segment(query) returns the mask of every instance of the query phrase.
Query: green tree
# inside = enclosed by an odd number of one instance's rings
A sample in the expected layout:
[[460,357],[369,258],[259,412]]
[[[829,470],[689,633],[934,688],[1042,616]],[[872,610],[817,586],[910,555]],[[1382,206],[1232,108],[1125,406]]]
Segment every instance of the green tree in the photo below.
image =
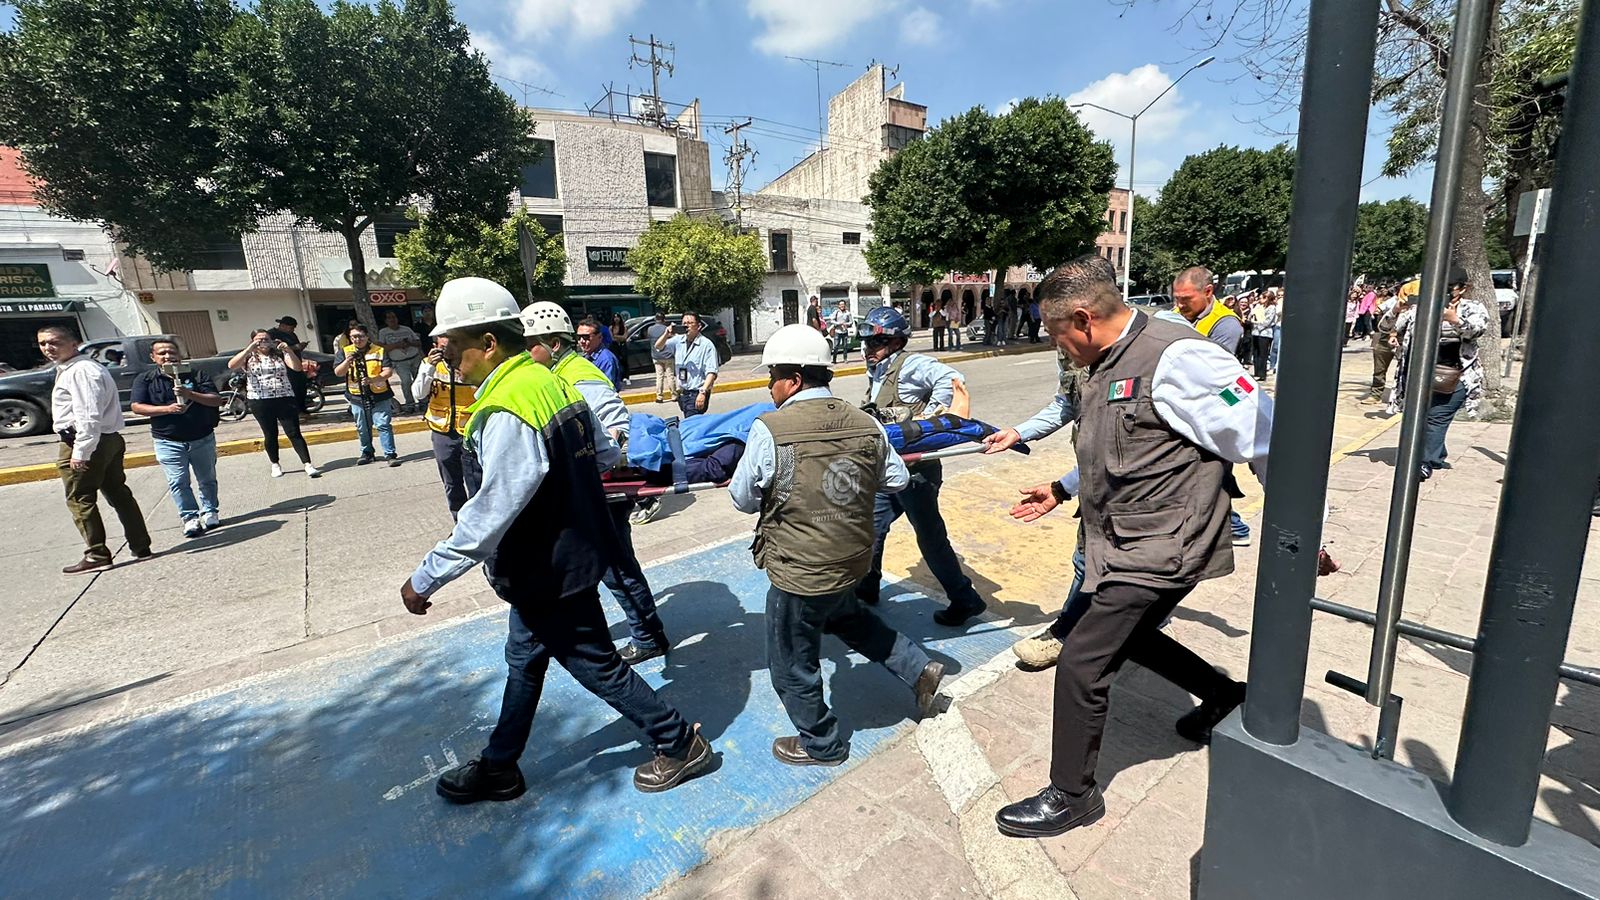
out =
[[886,283],[930,283],[950,270],[982,271],[1029,263],[1043,270],[1089,250],[1104,227],[1106,204],[1116,170],[1110,145],[1097,139],[1059,97],[1023,99],[1005,114],[993,115],[979,106],[941,123],[924,137],[881,163],[870,179],[866,202],[871,209],[873,237],[864,254],[875,276]]
[[[567,260],[561,235],[548,235],[530,212],[521,209],[497,225],[484,221],[462,223],[449,221],[437,216],[423,216],[413,211],[409,214],[418,221],[417,228],[396,238],[395,251],[401,279],[410,286],[426,289],[436,295],[445,282],[454,278],[472,276],[488,278],[504,286],[524,303],[559,297],[564,284]],[[533,275],[533,297],[528,297],[517,238],[519,225],[529,229],[540,251]]]
[[212,106],[227,162],[213,173],[220,189],[263,198],[263,206],[284,211],[344,237],[354,273],[352,292],[359,319],[371,322],[361,236],[377,217],[414,203],[449,219],[501,221],[523,166],[537,157],[529,118],[508,95],[491,84],[486,59],[470,46],[467,29],[457,21],[447,0],[379,0],[374,6],[337,0],[325,10],[313,0],[260,0],[255,15],[238,19],[225,42],[234,84]]
[[1429,208],[1409,197],[1383,202],[1369,202],[1358,205],[1352,271],[1370,280],[1398,281],[1420,273],[1426,238]]
[[741,235],[719,219],[693,218],[681,213],[669,221],[655,223],[643,233],[628,255],[629,266],[635,271],[637,288],[658,306],[673,312],[708,312],[723,308],[749,311],[762,286],[767,263],[759,237],[753,233]]
[[1295,156],[1285,144],[1265,150],[1224,146],[1187,157],[1161,191],[1158,216],[1142,233],[1172,251],[1181,265],[1205,265],[1219,274],[1240,270],[1274,270],[1283,269],[1287,254],[1288,230]]
[[69,219],[105,221],[115,238],[164,269],[194,268],[204,260],[200,253],[220,238],[247,230],[265,212],[251,195],[220,189],[211,176],[229,160],[207,105],[227,89],[232,79],[220,50],[226,33],[240,15],[228,0],[9,0],[16,12],[12,30],[0,35],[0,142],[20,148],[26,169],[39,180],[38,196],[45,209]]
[[1130,248],[1129,271],[1133,290],[1138,292],[1167,293],[1176,274],[1182,268],[1177,255],[1156,237],[1161,229],[1153,227],[1161,213],[1159,205],[1136,193],[1133,199],[1134,245]]

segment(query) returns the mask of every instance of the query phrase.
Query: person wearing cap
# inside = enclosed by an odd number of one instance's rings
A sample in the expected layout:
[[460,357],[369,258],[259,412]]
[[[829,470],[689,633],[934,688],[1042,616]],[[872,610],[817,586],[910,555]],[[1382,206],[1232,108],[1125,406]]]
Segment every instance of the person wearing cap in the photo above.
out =
[[[953,550],[938,504],[943,465],[935,459],[911,466],[909,486],[898,492],[878,492],[875,503],[875,536],[870,567],[857,587],[857,596],[866,604],[877,604],[881,591],[883,546],[893,522],[903,514],[911,521],[922,556],[949,598],[949,606],[933,615],[939,625],[960,626],[987,608]],[[940,406],[965,417],[971,403],[959,371],[927,355],[904,352],[910,328],[904,315],[891,307],[877,307],[869,313],[860,327],[869,379],[863,406],[884,422],[903,422],[918,416],[929,406]]]
[[481,562],[493,591],[511,606],[506,651],[508,675],[498,720],[480,757],[440,775],[435,790],[456,803],[515,799],[527,789],[517,761],[527,746],[548,663],[554,658],[575,680],[647,734],[655,756],[634,770],[634,786],[644,792],[665,791],[706,770],[714,760],[708,741],[621,660],[611,640],[597,588],[617,542],[600,477],[601,469],[615,464],[620,453],[579,393],[525,353],[524,326],[511,293],[491,280],[470,277],[450,280],[439,290],[434,336],[447,336],[446,361],[468,381],[480,385],[465,427],[464,439],[484,466],[481,488],[460,510],[453,530],[401,585],[401,600],[411,614],[425,615],[436,592]]
[[[267,330],[268,342],[282,342],[295,352],[296,356],[300,356],[308,343],[296,334],[298,323],[295,317],[286,315],[277,320],[275,327]],[[289,380],[297,401],[297,409],[304,415],[309,377],[302,371],[290,369]]]
[[669,329],[658,336],[652,347],[659,351],[672,351],[674,357],[679,392],[677,398],[683,417],[687,418],[707,412],[712,391],[718,376],[720,359],[714,343],[702,334],[702,321],[697,313],[684,313],[681,317],[681,335]]
[[[578,324],[576,337],[569,313],[555,302],[541,301],[528,306],[521,314],[528,351],[534,361],[546,367],[581,394],[609,438],[625,447],[631,417],[608,375],[592,363],[581,347],[598,343],[598,332],[591,318]],[[614,594],[628,621],[632,641],[619,652],[622,660],[631,665],[666,654],[670,643],[654,603],[653,592],[633,549],[629,517],[633,504],[623,497],[609,501],[606,506],[618,536],[617,554],[601,576],[604,584]],[[591,338],[587,342],[582,338],[585,331]]]
[[753,551],[756,565],[765,570],[771,582],[766,601],[768,667],[772,684],[799,734],[775,739],[771,751],[780,762],[797,766],[836,766],[848,759],[849,748],[824,698],[819,658],[823,634],[832,634],[868,659],[883,665],[912,688],[920,715],[930,715],[944,668],[913,642],[884,623],[856,597],[856,587],[872,563],[875,494],[904,490],[911,477],[878,420],[831,394],[831,348],[826,338],[807,325],[793,324],[780,328],[765,345],[762,362],[769,369],[769,390],[776,410],[762,414],[751,426],[747,446],[728,488],[736,509],[759,514]]

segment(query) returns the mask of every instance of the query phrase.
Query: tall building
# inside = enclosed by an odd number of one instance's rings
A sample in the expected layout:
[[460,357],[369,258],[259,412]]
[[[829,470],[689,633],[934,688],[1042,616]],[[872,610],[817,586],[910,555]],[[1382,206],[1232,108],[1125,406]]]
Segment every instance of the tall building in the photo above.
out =
[[1124,188],[1113,188],[1108,197],[1108,207],[1105,219],[1105,229],[1096,241],[1096,252],[1114,265],[1119,283],[1127,276],[1128,218],[1130,214],[1130,192]]
[[866,194],[868,180],[881,161],[893,155],[899,149],[923,137],[927,130],[927,106],[905,101],[903,82],[888,88],[886,68],[877,64],[829,100],[826,136],[822,146],[757,193],[824,200],[860,202]]

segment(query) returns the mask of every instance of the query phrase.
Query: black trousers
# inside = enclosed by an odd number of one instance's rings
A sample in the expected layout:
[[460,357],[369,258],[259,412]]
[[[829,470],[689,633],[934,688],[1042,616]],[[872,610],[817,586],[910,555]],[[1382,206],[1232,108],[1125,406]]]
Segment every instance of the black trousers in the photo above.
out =
[[310,453],[299,428],[300,404],[294,397],[254,399],[248,401],[249,408],[263,433],[265,453],[273,464],[279,463],[279,452],[278,439],[280,426],[302,463],[310,463]]
[[1077,795],[1096,785],[1095,771],[1104,730],[1110,684],[1122,664],[1130,659],[1204,700],[1218,698],[1231,682],[1222,673],[1160,630],[1160,625],[1192,590],[1193,586],[1161,589],[1123,584],[1102,584],[1089,599],[1089,607],[1065,638],[1056,669],[1051,768],[1051,783],[1060,790]]
[[477,492],[482,480],[482,472],[480,463],[459,435],[431,431],[432,449],[446,494],[448,508],[454,518],[461,507]]
[[1254,375],[1257,380],[1266,379],[1273,338],[1268,334],[1257,334],[1252,337],[1253,347]]

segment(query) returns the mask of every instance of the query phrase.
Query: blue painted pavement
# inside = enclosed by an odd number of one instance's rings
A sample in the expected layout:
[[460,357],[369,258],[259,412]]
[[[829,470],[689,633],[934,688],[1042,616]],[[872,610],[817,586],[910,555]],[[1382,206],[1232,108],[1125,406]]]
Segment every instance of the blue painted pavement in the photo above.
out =
[[[409,639],[314,664],[147,716],[26,748],[0,758],[0,897],[119,896],[626,896],[644,894],[705,860],[707,839],[720,830],[753,826],[798,804],[910,726],[915,707],[908,687],[829,638],[825,670],[831,699],[852,742],[851,764],[837,769],[790,769],[770,757],[771,740],[793,732],[765,672],[765,576],[753,568],[743,544],[733,542],[648,571],[676,645],[668,661],[645,664],[641,673],[709,737],[721,757],[720,769],[671,792],[644,796],[631,787],[631,768],[649,758],[634,728],[552,665],[523,768],[531,791],[517,802],[450,807],[432,792],[436,772],[478,754],[494,721],[503,685],[503,615],[470,618]],[[922,644],[954,674],[1004,651],[1009,634],[980,623],[963,634],[930,621],[940,605],[917,593],[890,590],[878,611],[890,624]],[[608,597],[610,622],[624,621]]]

